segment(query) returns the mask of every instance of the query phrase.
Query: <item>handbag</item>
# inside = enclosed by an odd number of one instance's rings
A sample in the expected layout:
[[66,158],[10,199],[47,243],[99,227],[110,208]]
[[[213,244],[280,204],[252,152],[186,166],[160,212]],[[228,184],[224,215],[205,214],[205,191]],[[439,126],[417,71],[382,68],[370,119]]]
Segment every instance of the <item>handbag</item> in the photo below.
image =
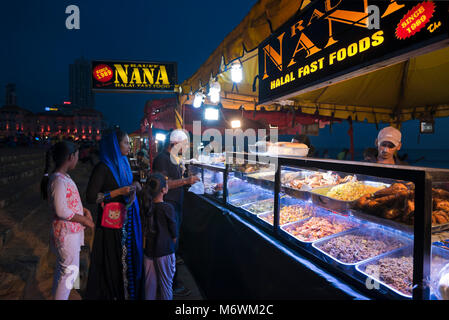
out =
[[106,204],[102,203],[103,212],[102,217],[101,226],[106,228],[117,229],[122,228],[125,220],[126,212],[126,207],[123,203],[115,202],[111,202]]

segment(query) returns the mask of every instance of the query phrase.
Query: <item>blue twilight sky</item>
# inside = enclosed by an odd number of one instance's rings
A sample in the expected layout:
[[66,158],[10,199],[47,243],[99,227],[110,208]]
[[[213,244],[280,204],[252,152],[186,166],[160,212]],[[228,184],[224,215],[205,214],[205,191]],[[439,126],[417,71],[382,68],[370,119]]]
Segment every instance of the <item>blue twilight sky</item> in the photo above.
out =
[[[130,1],[106,0],[83,0],[73,1],[57,0],[18,0],[0,2],[0,39],[1,43],[0,58],[0,105],[5,104],[4,89],[6,84],[13,81],[17,86],[18,105],[33,111],[43,111],[43,107],[68,100],[68,66],[77,58],[82,56],[89,60],[104,59],[155,61],[178,61],[178,79],[180,83],[196,71],[229,32],[242,20],[257,0],[229,0],[225,2],[216,0],[176,1],[134,0]],[[128,94],[96,93],[96,108],[102,112],[110,123],[116,123],[129,132],[138,128],[146,100],[161,97],[147,94]],[[449,119],[438,119],[434,135],[422,135],[418,145],[418,121],[412,121],[403,125],[404,145],[408,148],[448,148]],[[318,147],[349,147],[348,124],[334,124],[331,134],[328,127],[321,130],[319,137],[312,137],[312,142]],[[377,134],[375,124],[356,123],[354,127],[354,140],[356,149],[371,146]],[[65,28],[66,7],[73,4],[80,8],[80,30],[69,30]]]

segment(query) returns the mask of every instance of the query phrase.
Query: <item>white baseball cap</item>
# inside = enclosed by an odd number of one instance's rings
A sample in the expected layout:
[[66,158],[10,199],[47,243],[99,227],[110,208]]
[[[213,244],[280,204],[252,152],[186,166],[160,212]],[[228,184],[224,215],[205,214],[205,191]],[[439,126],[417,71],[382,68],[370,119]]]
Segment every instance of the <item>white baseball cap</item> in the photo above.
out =
[[378,144],[380,144],[385,141],[387,141],[393,143],[396,147],[400,144],[401,140],[401,132],[397,129],[393,127],[389,126],[389,127],[384,128],[379,132],[377,140],[378,140]]
[[177,143],[182,142],[189,139],[189,138],[186,133],[183,130],[179,129],[175,129],[177,130],[173,130],[170,135],[170,143]]

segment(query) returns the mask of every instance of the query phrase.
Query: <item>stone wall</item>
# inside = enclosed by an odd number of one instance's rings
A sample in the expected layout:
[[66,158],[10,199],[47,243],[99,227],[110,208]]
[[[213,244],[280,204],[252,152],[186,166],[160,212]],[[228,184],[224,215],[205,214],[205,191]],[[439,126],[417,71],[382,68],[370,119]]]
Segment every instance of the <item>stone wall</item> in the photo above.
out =
[[[54,254],[50,252],[48,242],[52,218],[47,203],[40,198],[40,183],[44,169],[45,153],[44,149],[34,148],[18,148],[16,149],[0,149],[0,299],[51,299],[51,292],[55,259]],[[92,231],[88,230],[85,234],[86,241],[81,253],[80,284],[81,290],[72,290],[71,299],[79,299],[86,282],[91,242],[93,237]],[[92,167],[88,164],[78,163],[77,169],[69,173],[77,184],[84,204],[85,200],[84,193]],[[87,206],[95,216],[94,208]]]

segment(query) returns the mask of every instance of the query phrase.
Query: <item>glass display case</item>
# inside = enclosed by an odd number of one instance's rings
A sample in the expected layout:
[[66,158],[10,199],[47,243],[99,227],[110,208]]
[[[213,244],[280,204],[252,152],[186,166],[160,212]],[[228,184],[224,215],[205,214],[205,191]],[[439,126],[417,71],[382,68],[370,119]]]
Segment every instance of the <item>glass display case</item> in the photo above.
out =
[[[227,155],[224,167],[213,171],[209,165],[193,165],[202,168],[204,184],[213,186],[219,180],[224,191],[215,198],[233,211],[278,239],[284,244],[323,266],[331,272],[340,276],[343,282],[349,282],[373,297],[400,299],[447,299],[443,278],[449,271],[449,249],[431,243],[449,238],[449,170],[402,166],[386,166],[368,163],[304,158],[279,158],[261,157],[254,161],[248,160],[248,155],[232,153]],[[236,156],[247,159],[237,165]]]
[[219,202],[224,203],[225,198],[224,195],[224,188],[223,188],[225,173],[225,168],[224,163],[220,164],[221,163],[213,164],[197,163],[195,164],[189,164],[187,167],[189,177],[190,176],[197,176],[203,184],[204,188],[204,195]]

